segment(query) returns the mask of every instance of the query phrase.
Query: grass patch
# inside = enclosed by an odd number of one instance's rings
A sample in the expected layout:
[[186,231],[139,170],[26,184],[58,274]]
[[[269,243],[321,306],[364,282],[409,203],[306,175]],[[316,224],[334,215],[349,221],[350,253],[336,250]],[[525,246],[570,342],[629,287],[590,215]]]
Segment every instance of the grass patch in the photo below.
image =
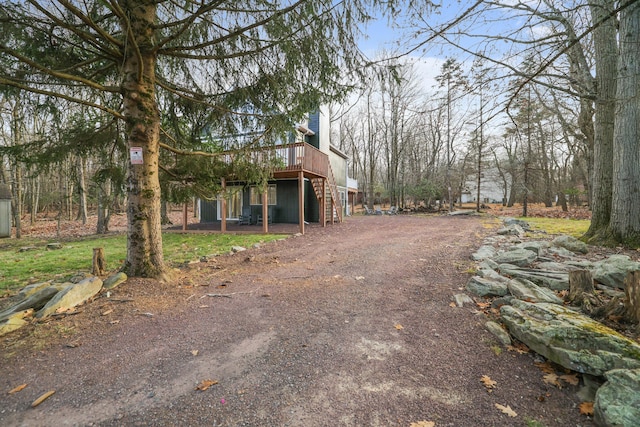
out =
[[579,238],[583,236],[587,231],[590,225],[590,220],[578,220],[574,219],[552,218],[529,217],[521,217],[520,219],[525,221],[530,224],[531,228],[534,230],[544,231],[549,234],[555,235],[564,234]]
[[[103,247],[108,271],[119,270],[126,257],[126,235],[94,236],[62,241],[63,249],[47,250],[47,244],[55,241],[29,238],[0,240],[0,293],[23,287],[28,284],[64,278],[79,272],[91,270],[93,248]],[[207,255],[217,255],[229,252],[233,246],[249,247],[256,243],[266,242],[282,238],[281,235],[248,234],[236,235],[232,234],[176,233],[163,233],[163,241],[165,261],[172,268]],[[21,248],[32,248],[21,253]]]

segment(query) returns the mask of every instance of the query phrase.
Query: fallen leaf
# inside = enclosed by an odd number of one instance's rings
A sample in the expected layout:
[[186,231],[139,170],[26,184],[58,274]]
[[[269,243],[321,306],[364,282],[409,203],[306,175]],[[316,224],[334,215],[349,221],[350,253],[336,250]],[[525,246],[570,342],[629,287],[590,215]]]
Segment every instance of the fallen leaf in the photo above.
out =
[[107,315],[113,312],[113,309],[109,309],[101,313],[102,317],[103,316]]
[[429,421],[420,421],[418,422],[414,422],[410,424],[410,427],[435,427],[435,422]]
[[509,407],[511,406],[504,406],[496,403],[495,406],[498,409],[505,414],[506,414],[511,417],[516,417],[517,415],[518,414]]
[[18,386],[9,391],[8,394],[13,394],[21,391],[25,388],[27,387],[27,383],[26,383]]
[[555,369],[551,364],[551,363],[547,361],[545,362],[534,362],[535,367],[536,366],[542,371],[546,373],[555,373]]
[[455,302],[451,302],[450,304],[449,302],[449,306],[454,308],[458,306],[457,305]]
[[508,351],[514,351],[520,354],[525,354],[529,353],[530,349],[525,345],[521,343],[519,343],[515,345],[511,345],[507,347]]
[[204,391],[206,390],[213,385],[219,384],[217,380],[204,380],[194,389],[197,390]]
[[553,385],[559,388],[562,388],[562,384],[559,382],[558,377],[555,373],[549,373],[543,376],[543,382],[547,384]]
[[198,350],[192,350],[191,353],[193,356],[197,356],[199,352]]
[[31,407],[35,407],[39,405],[55,393],[55,390],[52,390],[45,393],[35,400],[31,405]]
[[476,302],[476,304],[479,308],[484,309],[489,308],[491,305],[491,303],[485,302]]
[[493,380],[488,376],[487,375],[483,375],[480,380],[487,389],[488,392],[492,392],[492,391],[495,387],[497,384],[497,382]]
[[579,380],[577,375],[578,374],[575,373],[571,374],[566,374],[559,377],[562,380],[571,385],[576,386],[579,384]]
[[396,324],[395,327],[395,329],[400,330],[404,329],[402,325],[400,324]]
[[594,402],[582,402],[579,406],[580,414],[582,415],[593,416],[594,414]]

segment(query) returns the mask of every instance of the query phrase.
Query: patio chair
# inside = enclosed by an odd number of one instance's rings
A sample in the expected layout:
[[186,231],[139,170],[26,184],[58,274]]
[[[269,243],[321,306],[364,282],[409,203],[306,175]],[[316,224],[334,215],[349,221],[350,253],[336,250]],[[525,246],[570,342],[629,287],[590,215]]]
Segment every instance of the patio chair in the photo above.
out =
[[250,209],[243,209],[243,212],[238,223],[238,225],[251,225],[252,218],[251,217],[251,213]]
[[367,206],[365,204],[364,209],[365,211],[365,215],[373,215],[375,214],[373,210],[372,210]]
[[398,214],[398,210],[396,206],[391,206],[389,210],[386,213],[389,215],[396,215]]

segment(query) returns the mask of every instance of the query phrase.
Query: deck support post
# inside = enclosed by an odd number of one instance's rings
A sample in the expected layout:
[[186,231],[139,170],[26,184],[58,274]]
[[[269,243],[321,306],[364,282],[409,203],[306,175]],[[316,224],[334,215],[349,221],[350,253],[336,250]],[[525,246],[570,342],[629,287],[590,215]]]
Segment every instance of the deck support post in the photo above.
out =
[[299,221],[300,233],[304,235],[304,175],[303,171],[298,171],[298,199]]
[[222,196],[220,200],[221,206],[221,233],[225,233],[227,230],[226,216],[227,210],[226,187],[226,179],[221,177],[221,192]]
[[269,220],[268,215],[268,185],[264,185],[266,186],[263,188],[262,199],[262,203],[263,233],[268,233],[268,224]]

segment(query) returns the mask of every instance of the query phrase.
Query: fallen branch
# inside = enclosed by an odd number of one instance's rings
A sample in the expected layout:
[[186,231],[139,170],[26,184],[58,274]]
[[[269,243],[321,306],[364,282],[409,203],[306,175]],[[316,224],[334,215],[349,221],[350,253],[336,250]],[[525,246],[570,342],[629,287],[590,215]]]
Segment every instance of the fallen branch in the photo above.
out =
[[222,294],[217,293],[213,294],[212,293],[206,294],[201,297],[202,298],[206,296],[213,297],[221,297],[232,298],[233,295],[242,294],[250,294],[255,292],[259,290],[261,288],[256,288],[256,289],[246,292],[237,292]]

